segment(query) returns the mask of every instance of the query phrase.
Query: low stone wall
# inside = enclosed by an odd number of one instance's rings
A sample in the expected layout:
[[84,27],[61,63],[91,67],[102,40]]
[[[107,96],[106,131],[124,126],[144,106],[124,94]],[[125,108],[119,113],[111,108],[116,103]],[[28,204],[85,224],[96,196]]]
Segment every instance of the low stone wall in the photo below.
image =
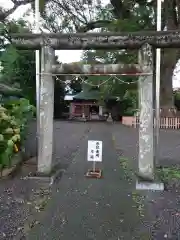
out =
[[135,123],[136,119],[134,116],[123,116],[122,119],[122,124],[128,126],[134,126],[134,121]]

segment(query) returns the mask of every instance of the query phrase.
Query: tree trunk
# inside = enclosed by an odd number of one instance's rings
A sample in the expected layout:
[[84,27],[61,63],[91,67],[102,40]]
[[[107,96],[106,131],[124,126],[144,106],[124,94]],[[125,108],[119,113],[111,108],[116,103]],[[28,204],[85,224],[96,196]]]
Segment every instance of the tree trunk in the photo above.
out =
[[[178,60],[179,53],[179,49],[162,49],[161,66],[161,84],[160,95],[161,93],[160,100],[161,112],[161,116],[166,116],[171,117],[175,115],[176,115],[176,110],[174,105],[173,92],[173,86],[172,82],[173,72],[176,64]],[[163,14],[165,21],[165,25],[168,31],[169,30],[178,30],[180,26],[179,25],[179,17],[177,13],[178,10],[179,12],[179,3],[176,1],[167,0],[165,1],[164,2],[163,10]]]
[[172,78],[174,69],[178,59],[179,51],[175,49],[165,49],[167,50],[162,50],[161,65],[161,79],[160,96],[160,100],[161,116],[168,116],[170,117],[175,115],[176,113],[174,103],[173,93],[173,89]]

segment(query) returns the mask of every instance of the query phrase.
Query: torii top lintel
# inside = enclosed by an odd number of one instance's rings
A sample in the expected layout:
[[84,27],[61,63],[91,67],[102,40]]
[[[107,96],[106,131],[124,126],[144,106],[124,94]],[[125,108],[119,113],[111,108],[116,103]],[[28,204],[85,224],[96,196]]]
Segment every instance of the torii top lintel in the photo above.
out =
[[47,45],[57,50],[65,49],[64,50],[70,49],[73,50],[105,49],[136,49],[140,48],[143,44],[147,43],[151,45],[156,48],[180,48],[180,31],[171,31],[159,31],[133,32],[115,33],[111,32],[103,33],[81,33],[65,34],[59,33],[49,34],[45,33],[39,34],[30,33],[14,34],[11,35],[12,39],[12,44],[18,49],[32,49],[36,50],[40,49],[43,45]]

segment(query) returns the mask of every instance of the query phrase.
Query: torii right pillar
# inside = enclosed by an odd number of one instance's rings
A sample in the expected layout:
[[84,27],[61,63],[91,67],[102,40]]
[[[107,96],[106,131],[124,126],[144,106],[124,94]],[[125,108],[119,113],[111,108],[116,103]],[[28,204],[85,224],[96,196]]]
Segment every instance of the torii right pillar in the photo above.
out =
[[154,179],[154,134],[153,123],[154,119],[153,102],[153,62],[152,49],[149,44],[144,44],[139,51],[139,63],[141,67],[143,72],[145,75],[139,77],[139,105],[140,110],[139,119],[139,148],[138,171],[138,175],[140,178],[140,180],[149,181],[153,181]]

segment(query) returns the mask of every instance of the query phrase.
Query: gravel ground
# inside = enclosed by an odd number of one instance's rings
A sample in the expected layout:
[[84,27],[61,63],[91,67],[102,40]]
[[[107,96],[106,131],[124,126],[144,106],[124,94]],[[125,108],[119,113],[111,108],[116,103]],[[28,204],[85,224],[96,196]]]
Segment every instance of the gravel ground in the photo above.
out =
[[[176,181],[176,186],[173,185],[169,185],[168,190],[163,192],[141,191],[141,196],[142,196],[146,211],[145,222],[150,234],[150,239],[155,240],[167,239],[176,240],[180,240],[180,183]],[[179,153],[180,143],[180,131],[170,130],[161,130],[160,133],[159,159],[158,165],[165,166],[179,165],[180,163]],[[118,132],[119,126],[115,125],[113,130],[116,140],[116,149],[123,149],[122,154],[129,159],[131,165],[135,167],[137,166],[137,145],[133,144],[138,142],[138,135],[137,130],[121,126],[121,136]],[[128,132],[128,134],[125,133]]]
[[[37,213],[43,210],[49,199],[51,195],[51,189],[47,188],[47,186],[37,181],[25,180],[21,179],[24,175],[30,171],[31,167],[29,166],[23,166],[22,171],[18,173],[18,175],[11,179],[7,180],[1,180],[0,183],[0,239],[23,239],[22,236],[31,228],[36,224],[38,224],[36,217]],[[78,149],[84,137],[87,134],[89,126],[77,123],[73,123],[55,122],[54,127],[54,163],[61,162],[64,167],[67,168],[71,161],[74,155]],[[35,126],[36,125],[32,124],[30,134],[28,141],[26,141],[26,145],[31,153],[30,155],[35,155],[35,133],[34,135]]]
[[[71,154],[71,152],[76,150],[77,146],[79,146],[81,142],[81,139],[88,131],[89,126],[80,122],[74,122],[58,121],[54,121],[54,136],[53,143],[54,141],[53,152],[53,163],[55,164],[59,162],[60,161],[64,163],[64,158],[65,160],[65,164],[68,158],[68,154]],[[29,130],[27,136],[27,140],[25,141],[26,157],[27,158],[36,156],[37,151],[36,146],[37,141],[36,136],[36,122],[34,121],[29,125]]]
[[[141,222],[141,218],[138,213],[136,204],[132,198],[133,185],[127,181],[121,179],[123,172],[120,168],[119,157],[114,149],[113,137],[112,132],[112,127],[107,124],[91,124],[91,128],[77,155],[57,186],[57,190],[53,195],[51,201],[41,216],[40,225],[34,228],[27,239],[33,240],[37,239],[52,240],[60,239],[65,240],[73,239],[78,240],[82,239],[85,240],[95,239],[102,240],[135,239],[141,239],[142,232],[139,232]],[[86,160],[87,142],[88,139],[94,139],[103,140],[103,164],[99,164],[99,166],[103,171],[103,179],[98,180],[85,178],[84,175],[89,167]]]
[[[82,240],[96,239],[101,240],[135,239],[144,240],[150,239],[154,240],[169,239],[176,240],[180,239],[179,233],[180,215],[180,203],[179,184],[162,193],[153,192],[135,191],[135,180],[132,170],[128,170],[129,177],[126,176],[126,172],[120,164],[120,157],[127,158],[129,167],[135,169],[137,162],[137,158],[138,134],[136,129],[129,128],[118,124],[96,123],[81,123],[55,122],[54,127],[54,162],[61,162],[67,170],[60,181],[51,190],[43,187],[37,182],[26,180],[21,180],[19,175],[13,179],[4,181],[0,181],[0,239],[11,239],[54,240],[58,239],[67,240],[73,239]],[[103,164],[100,164],[104,174],[104,178],[100,180],[85,179],[84,174],[90,166],[86,161],[87,139],[96,139],[103,140]],[[159,165],[166,165],[179,164],[179,146],[180,132],[168,130],[160,132],[160,152]],[[25,144],[35,143],[31,140],[34,136],[32,130],[32,136]],[[31,228],[30,235],[23,238],[24,233],[28,232]],[[35,148],[31,145],[31,154]]]
[[16,178],[15,179],[6,181],[1,181],[0,184],[0,239],[20,239],[36,222],[34,217],[37,212],[39,212],[46,203],[50,195],[50,189],[42,189],[42,186],[39,185],[38,182],[26,181]]

